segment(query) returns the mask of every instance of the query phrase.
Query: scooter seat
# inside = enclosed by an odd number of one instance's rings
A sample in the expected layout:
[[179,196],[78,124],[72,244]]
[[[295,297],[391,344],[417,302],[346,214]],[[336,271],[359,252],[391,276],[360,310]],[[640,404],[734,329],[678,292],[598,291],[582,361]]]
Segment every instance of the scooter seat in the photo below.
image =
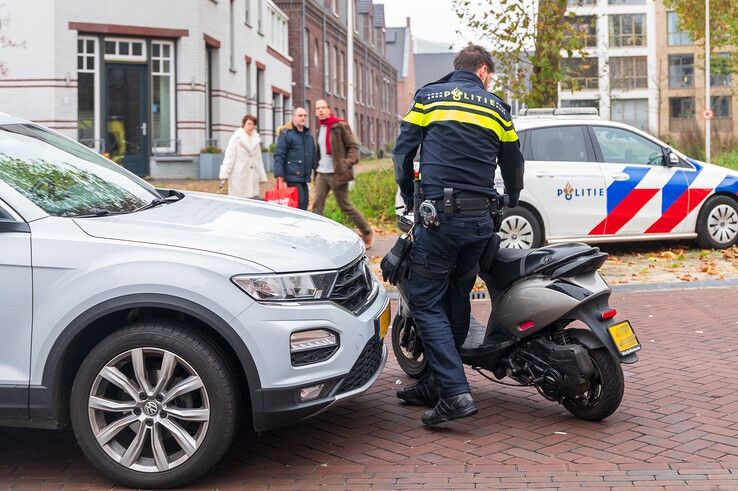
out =
[[574,242],[558,244],[542,248],[525,250],[500,248],[488,271],[480,271],[480,276],[487,284],[489,289],[501,290],[520,278],[535,274],[552,275],[564,264],[583,256],[590,256],[598,261],[593,262],[597,267],[601,266],[600,258],[603,262],[607,255],[599,252],[599,248],[590,246],[583,243]]

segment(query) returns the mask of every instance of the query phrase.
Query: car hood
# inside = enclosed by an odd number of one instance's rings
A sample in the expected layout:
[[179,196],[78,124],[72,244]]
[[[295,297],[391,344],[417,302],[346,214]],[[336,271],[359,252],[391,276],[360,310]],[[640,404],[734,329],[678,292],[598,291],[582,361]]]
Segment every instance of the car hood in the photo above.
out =
[[344,266],[364,252],[363,244],[355,232],[324,217],[299,210],[257,201],[200,193],[188,193],[179,201],[135,213],[89,218],[73,219],[85,233],[95,237],[193,249],[228,255],[259,264],[275,272],[288,272],[335,269]]

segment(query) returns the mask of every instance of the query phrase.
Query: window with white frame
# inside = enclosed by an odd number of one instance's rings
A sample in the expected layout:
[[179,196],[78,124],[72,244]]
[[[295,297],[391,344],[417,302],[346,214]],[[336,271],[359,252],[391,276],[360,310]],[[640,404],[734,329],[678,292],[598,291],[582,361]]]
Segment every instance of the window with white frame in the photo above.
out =
[[340,95],[345,98],[346,97],[345,76],[345,52],[342,51],[339,60],[339,69],[338,67],[339,75],[339,87]]
[[151,75],[152,91],[151,108],[152,140],[154,151],[158,153],[176,152],[177,148],[175,135],[174,100],[175,93],[174,86],[174,44],[170,41],[152,41],[151,46]]
[[99,73],[97,57],[98,39],[93,37],[79,37],[77,43],[77,68],[78,90],[78,102],[77,106],[78,114],[78,141],[98,151],[102,151],[100,136],[98,95],[99,87]]
[[288,17],[271,1],[267,3],[269,20],[268,45],[283,55],[288,55],[289,50],[288,39]]
[[323,58],[324,56],[324,82],[323,86],[326,92],[330,92],[330,48],[329,44],[326,40],[324,43]]
[[338,50],[336,46],[333,46],[331,53],[331,73],[332,87],[332,91],[334,95],[339,95],[337,70],[338,68]]
[[309,31],[306,27],[303,34],[303,44],[302,48],[303,50],[302,54],[303,64],[303,75],[304,85],[309,87],[309,50]]
[[610,86],[614,89],[627,89],[648,88],[648,82],[647,77],[648,73],[646,56],[630,56],[626,57],[609,57],[610,75]]
[[140,39],[116,38],[105,38],[104,43],[104,57],[106,61],[141,62],[146,62],[147,58],[145,50],[145,41]]
[[642,130],[648,130],[648,118],[649,114],[648,105],[648,99],[611,99],[611,120],[621,122],[636,127]]
[[244,21],[246,25],[251,26],[251,0],[245,0],[245,14]]
[[692,39],[688,32],[680,29],[678,18],[678,14],[675,12],[667,12],[667,41],[669,46],[688,45],[692,45]]

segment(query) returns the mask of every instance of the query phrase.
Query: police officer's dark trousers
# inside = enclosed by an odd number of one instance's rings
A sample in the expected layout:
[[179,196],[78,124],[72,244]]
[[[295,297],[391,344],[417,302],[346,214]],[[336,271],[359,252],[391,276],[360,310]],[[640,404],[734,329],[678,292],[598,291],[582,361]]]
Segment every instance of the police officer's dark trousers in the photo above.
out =
[[470,303],[469,295],[477,276],[466,274],[475,269],[487,241],[493,233],[493,221],[488,211],[481,211],[477,214],[456,214],[450,217],[439,214],[440,226],[428,229],[418,224],[414,230],[415,241],[410,256],[411,265],[407,285],[407,293],[409,306],[420,332],[429,366],[433,371],[441,387],[441,395],[446,398],[470,391],[458,350],[466,338],[469,327]]

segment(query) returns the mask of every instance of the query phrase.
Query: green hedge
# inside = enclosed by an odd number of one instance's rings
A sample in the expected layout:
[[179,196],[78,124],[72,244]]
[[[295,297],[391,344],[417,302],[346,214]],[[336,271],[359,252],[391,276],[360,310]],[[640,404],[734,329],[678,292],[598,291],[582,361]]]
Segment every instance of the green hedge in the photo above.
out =
[[717,155],[713,160],[713,163],[735,170],[738,170],[738,150],[735,150],[728,152]]
[[[364,172],[356,176],[355,184],[349,194],[351,203],[361,212],[368,221],[374,225],[389,225],[395,223],[395,196],[397,188],[393,169],[385,169]],[[325,216],[349,227],[354,227],[353,222],[341,212],[332,193],[327,198],[324,212]]]

